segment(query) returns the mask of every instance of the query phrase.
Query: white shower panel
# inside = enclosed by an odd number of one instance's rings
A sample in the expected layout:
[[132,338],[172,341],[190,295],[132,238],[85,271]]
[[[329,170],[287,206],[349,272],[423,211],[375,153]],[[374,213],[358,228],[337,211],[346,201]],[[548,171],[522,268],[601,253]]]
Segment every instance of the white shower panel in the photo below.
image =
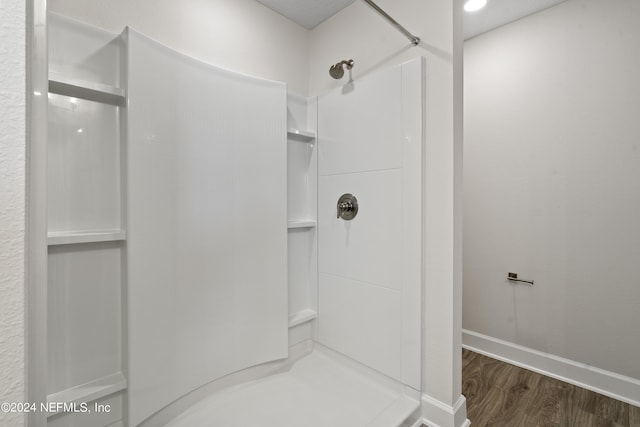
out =
[[309,143],[303,143],[293,140],[288,140],[288,196],[289,200],[288,207],[288,218],[293,219],[308,219],[315,218],[315,212],[312,208],[316,206],[312,201],[310,187],[316,183],[310,175],[310,170],[315,170],[313,162],[317,161],[314,152],[314,146]]
[[128,34],[128,243],[128,355],[130,425],[135,425],[173,401],[203,385],[225,375],[251,366],[287,356],[287,273],[286,88],[284,84],[240,75],[213,67],[181,55],[130,30]]
[[314,271],[314,259],[317,255],[315,234],[306,229],[291,229],[288,235],[288,245],[291,250],[289,256],[288,271],[289,285],[288,298],[290,315],[294,314],[313,307],[310,302],[315,299],[311,294],[311,282]]
[[63,76],[74,81],[88,82],[116,87],[121,87],[121,40],[117,35],[57,13],[48,12],[47,16],[49,73],[51,77]]
[[322,109],[318,116],[318,129],[322,142],[319,146],[319,175],[325,175],[398,168],[402,167],[402,146],[401,142],[402,128],[401,106],[402,100],[400,67],[395,67],[380,71],[373,75],[351,82],[319,98],[318,102]]
[[[422,230],[422,144],[423,60],[414,60],[364,77],[318,98],[319,195],[318,200],[319,260],[319,285],[318,336],[321,343],[418,390],[420,386],[421,346]],[[351,193],[358,199],[358,214],[350,221],[337,218],[337,200],[344,193]]]
[[119,286],[113,286],[119,282],[121,273],[121,255],[118,242],[103,242],[78,245],[63,245],[49,247],[48,273],[49,278],[47,322],[49,327],[48,332],[48,395],[79,386],[122,371],[121,356],[121,290]]
[[48,123],[47,184],[49,189],[47,202],[48,232],[71,232],[105,230],[115,230],[120,228],[120,147],[118,143],[119,107],[61,95],[49,94]]
[[[401,168],[381,171],[330,175],[321,177],[319,215],[319,220],[322,226],[319,250],[321,261],[321,272],[328,273],[386,288],[400,291],[402,283],[402,221],[398,215],[402,200],[401,187]],[[357,216],[351,221],[338,220],[336,202],[343,193],[353,193],[358,200],[359,210]]]
[[401,380],[402,352],[402,296],[400,292],[331,274],[320,273],[319,281],[320,285],[320,342],[361,362],[396,380]]

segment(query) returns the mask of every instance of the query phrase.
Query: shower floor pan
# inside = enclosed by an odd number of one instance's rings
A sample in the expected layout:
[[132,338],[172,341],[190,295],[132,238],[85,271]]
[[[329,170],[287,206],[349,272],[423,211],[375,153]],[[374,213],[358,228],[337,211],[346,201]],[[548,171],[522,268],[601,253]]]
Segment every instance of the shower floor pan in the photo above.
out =
[[316,346],[311,353],[297,360],[286,371],[235,386],[206,397],[169,422],[167,427],[197,427],[201,426],[236,427],[258,426],[265,427],[406,427],[420,426],[418,396],[408,396],[404,387],[378,374],[370,374],[366,368],[359,367],[326,349]]

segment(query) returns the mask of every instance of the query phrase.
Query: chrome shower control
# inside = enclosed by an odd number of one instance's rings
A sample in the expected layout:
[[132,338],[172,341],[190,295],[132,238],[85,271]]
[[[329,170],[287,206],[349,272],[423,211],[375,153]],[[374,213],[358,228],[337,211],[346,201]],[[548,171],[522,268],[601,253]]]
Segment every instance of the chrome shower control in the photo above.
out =
[[341,218],[344,220],[351,220],[357,215],[358,211],[358,203],[356,197],[351,194],[347,193],[342,195],[339,199],[337,203],[337,218]]

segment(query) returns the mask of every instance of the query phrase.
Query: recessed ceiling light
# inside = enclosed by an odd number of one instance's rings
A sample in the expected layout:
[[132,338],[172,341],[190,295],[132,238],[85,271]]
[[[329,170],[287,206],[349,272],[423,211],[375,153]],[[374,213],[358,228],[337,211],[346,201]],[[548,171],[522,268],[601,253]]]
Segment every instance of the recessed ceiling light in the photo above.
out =
[[488,0],[467,0],[464,6],[465,11],[470,12],[472,12],[477,11],[481,9],[486,5],[487,1]]

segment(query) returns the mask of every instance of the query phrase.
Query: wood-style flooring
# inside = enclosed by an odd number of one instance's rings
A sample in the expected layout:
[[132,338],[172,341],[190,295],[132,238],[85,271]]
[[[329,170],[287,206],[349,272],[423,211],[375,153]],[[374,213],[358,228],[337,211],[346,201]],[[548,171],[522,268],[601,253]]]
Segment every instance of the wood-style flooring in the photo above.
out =
[[467,350],[463,350],[463,380],[462,391],[466,399],[467,415],[473,427],[488,426],[513,426],[530,427],[545,426],[572,427],[611,426],[640,427],[640,408],[600,395],[594,392],[499,361]]

